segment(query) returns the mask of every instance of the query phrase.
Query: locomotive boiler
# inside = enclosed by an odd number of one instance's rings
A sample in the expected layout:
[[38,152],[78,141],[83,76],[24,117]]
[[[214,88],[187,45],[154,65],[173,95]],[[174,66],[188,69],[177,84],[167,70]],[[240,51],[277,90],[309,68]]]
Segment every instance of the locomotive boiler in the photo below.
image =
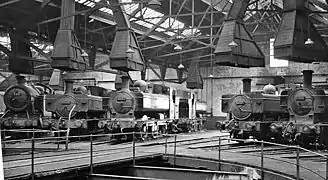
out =
[[[50,95],[46,97],[46,107],[47,111],[52,112],[53,116],[57,123],[56,125],[56,129],[68,130],[68,133],[75,135],[103,132],[108,121],[110,121],[107,105],[107,104],[103,102],[108,102],[109,93],[100,93],[99,89],[103,91],[102,88],[89,87],[89,91],[86,87],[81,86],[73,89],[73,85],[74,81],[70,80],[65,80],[65,93],[61,95]],[[91,91],[95,95],[91,95]],[[97,96],[100,94],[101,96]]]
[[251,136],[259,140],[269,140],[274,137],[277,140],[281,139],[280,134],[282,124],[288,120],[288,115],[287,111],[282,110],[280,106],[280,97],[274,93],[276,93],[275,87],[270,84],[264,87],[263,91],[257,91],[251,92],[251,79],[243,79],[243,93],[239,94],[230,94],[222,96],[222,112],[227,113],[227,118],[228,122],[227,127],[231,127],[230,128],[231,135],[235,138],[242,139],[247,139]]
[[13,85],[6,89],[3,97],[6,108],[5,112],[1,118],[1,123],[2,129],[24,129],[28,128],[43,129],[50,129],[52,122],[50,119],[45,116],[46,114],[44,96],[55,92],[49,87],[41,84],[37,85],[28,85],[24,76],[16,75],[17,84]]
[[173,88],[158,84],[148,84],[140,79],[133,84],[133,88],[129,86],[129,76],[122,76],[122,88],[111,94],[111,101],[109,105],[111,113],[111,123],[110,130],[113,132],[128,132],[135,131],[153,134],[157,132],[162,133],[167,132],[165,131],[173,132],[177,129],[184,129],[184,127],[190,128],[188,127],[196,121],[189,121],[194,118],[196,114],[195,105],[195,96],[192,92],[178,91]]
[[311,144],[314,144],[318,142],[323,145],[328,145],[328,132],[327,124],[328,126],[327,96],[324,91],[325,90],[314,88],[312,86],[312,70],[302,70],[303,76],[303,87],[288,89],[282,91],[281,96],[281,107],[289,112],[289,122],[284,130],[283,135],[287,140],[294,142],[302,146],[307,147]]

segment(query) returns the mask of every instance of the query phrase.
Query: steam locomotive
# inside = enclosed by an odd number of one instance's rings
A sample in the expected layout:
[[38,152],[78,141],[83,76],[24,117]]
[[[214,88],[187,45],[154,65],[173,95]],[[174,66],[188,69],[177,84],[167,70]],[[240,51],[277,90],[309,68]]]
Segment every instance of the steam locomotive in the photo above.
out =
[[51,88],[45,85],[41,84],[35,85],[28,85],[24,76],[16,75],[17,84],[9,87],[6,90],[3,97],[6,110],[1,118],[1,129],[33,129],[31,128],[40,129],[50,129],[53,123],[49,117],[48,119],[46,115],[45,104],[45,98],[44,98],[46,94],[53,94],[54,92]]
[[146,133],[152,135],[157,132],[162,132],[160,133],[169,132],[174,133],[180,131],[191,131],[201,127],[202,121],[195,118],[196,114],[196,95],[192,92],[181,91],[173,88],[158,84],[148,84],[141,80],[134,82],[133,87],[130,87],[129,82],[129,76],[122,76],[122,88],[112,93],[111,100],[109,105],[111,114],[111,124],[109,128],[111,132],[129,132],[134,131]]
[[281,107],[289,113],[289,122],[284,129],[282,136],[287,140],[298,144],[304,147],[307,147],[311,144],[320,144],[326,146],[328,145],[328,111],[327,107],[328,101],[327,94],[325,94],[324,90],[315,88],[312,87],[312,70],[303,70],[303,87],[299,87],[285,90],[281,92],[281,102],[280,100]]
[[264,87],[263,91],[255,91],[251,92],[251,79],[245,78],[247,79],[243,79],[243,93],[239,94],[232,94],[222,95],[222,112],[227,113],[227,124],[223,124],[222,127],[224,130],[227,126],[230,130],[231,136],[238,139],[247,139],[251,136],[259,140],[270,140],[273,138],[278,141],[282,140],[281,134],[282,128],[288,120],[288,113],[286,110],[282,110],[280,106],[280,97],[276,93],[275,87],[270,84]]
[[77,135],[93,133],[97,133],[104,132],[106,124],[110,121],[108,110],[108,103],[110,94],[109,90],[99,87],[94,86],[86,87],[81,86],[76,88],[73,88],[74,81],[70,80],[65,80],[65,93],[61,95],[57,94],[51,95],[46,96],[46,110],[52,113],[52,116],[56,123],[55,129],[67,130],[68,134]]

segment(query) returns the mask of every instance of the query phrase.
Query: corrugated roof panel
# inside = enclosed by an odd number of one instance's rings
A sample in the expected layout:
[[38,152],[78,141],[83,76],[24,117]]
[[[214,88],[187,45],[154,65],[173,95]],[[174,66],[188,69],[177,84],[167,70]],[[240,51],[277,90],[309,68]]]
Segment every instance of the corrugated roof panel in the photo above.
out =
[[160,32],[162,32],[166,30],[162,28],[161,28],[156,28],[155,31]]
[[176,32],[178,29],[182,29],[185,25],[185,24],[177,20],[173,21],[175,20],[171,18],[167,18],[160,26],[164,28],[168,28],[169,27],[169,23],[171,23],[171,27],[173,30],[174,28]]
[[[161,13],[156,11],[149,8],[143,8],[142,11],[143,17],[144,17],[146,21],[151,22],[155,24],[157,24],[164,15]],[[140,13],[139,13],[135,16],[140,17]]]
[[77,2],[81,4],[87,1],[85,0],[75,0],[75,2]]
[[135,11],[139,6],[139,4],[137,3],[132,3],[132,1],[133,0],[122,0],[122,3],[131,3],[131,4],[129,4],[123,5],[123,8],[128,15],[129,15]]
[[182,34],[182,35],[187,36],[191,36],[197,34],[199,31],[200,33],[200,30],[195,28],[191,28],[190,26],[190,28],[183,31]]
[[147,22],[138,20],[139,21],[134,22],[136,23],[143,26],[148,28],[152,28],[153,26],[153,25]]
[[87,3],[83,3],[86,5],[90,7],[94,7],[95,5],[95,3],[88,1]]
[[177,34],[169,31],[168,31],[164,32],[164,33],[170,36],[175,36],[173,35]]
[[99,10],[106,13],[113,15],[113,11],[112,10],[105,7],[101,8]]

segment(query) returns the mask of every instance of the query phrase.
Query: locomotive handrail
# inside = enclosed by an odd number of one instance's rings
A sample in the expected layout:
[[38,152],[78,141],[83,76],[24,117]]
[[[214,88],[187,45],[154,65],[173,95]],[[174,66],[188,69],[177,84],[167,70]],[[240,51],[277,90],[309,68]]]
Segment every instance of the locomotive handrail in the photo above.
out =
[[66,144],[65,142],[66,151],[68,148],[68,142],[69,138],[70,126],[71,117],[72,113],[74,110],[76,106],[76,105],[75,103],[69,113],[68,118],[67,128],[66,137]]
[[4,119],[2,118],[10,111],[8,110],[6,111],[5,112],[0,118],[0,119]]

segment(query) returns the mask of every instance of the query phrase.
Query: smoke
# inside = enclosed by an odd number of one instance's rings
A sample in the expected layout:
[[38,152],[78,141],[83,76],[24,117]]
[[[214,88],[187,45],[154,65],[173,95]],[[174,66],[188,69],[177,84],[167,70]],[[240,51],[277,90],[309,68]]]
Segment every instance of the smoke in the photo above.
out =
[[[244,173],[248,174],[249,178],[247,178],[244,176],[245,177],[241,179],[256,180],[260,180],[261,178],[261,177],[254,168],[245,167],[243,171],[239,173],[244,174],[246,174]],[[214,174],[212,178],[206,178],[206,180],[228,180],[226,179],[232,180],[237,179],[235,180],[239,179],[238,180],[241,178],[237,175],[226,175],[220,174],[222,175]]]

